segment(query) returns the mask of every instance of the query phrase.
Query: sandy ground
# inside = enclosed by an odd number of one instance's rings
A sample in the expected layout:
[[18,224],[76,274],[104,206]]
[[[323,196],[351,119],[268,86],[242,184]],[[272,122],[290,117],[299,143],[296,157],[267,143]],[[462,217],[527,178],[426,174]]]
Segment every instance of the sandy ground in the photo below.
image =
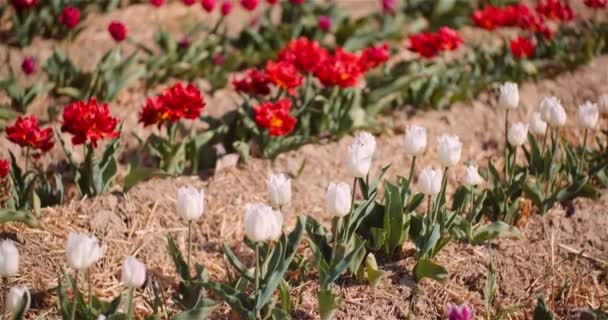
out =
[[[62,206],[44,209],[42,214],[43,230],[27,229],[18,225],[0,225],[1,236],[19,240],[22,255],[21,276],[13,282],[26,284],[41,293],[34,306],[36,313],[56,305],[55,296],[43,292],[56,286],[57,276],[66,266],[63,247],[68,234],[73,231],[90,233],[102,240],[106,254],[93,270],[93,281],[96,295],[109,297],[120,291],[120,266],[125,255],[136,255],[149,266],[151,275],[161,277],[168,286],[175,285],[176,277],[166,249],[166,235],[175,236],[180,247],[185,250],[187,225],[175,215],[174,202],[178,186],[189,184],[205,189],[207,202],[205,215],[195,224],[193,258],[207,268],[214,279],[223,279],[225,271],[220,244],[227,241],[243,258],[250,258],[252,252],[242,245],[244,204],[251,202],[266,202],[265,179],[269,172],[283,172],[294,175],[302,168],[300,175],[293,179],[294,202],[286,211],[287,223],[292,225],[297,215],[309,214],[330,223],[324,208],[324,193],[329,182],[351,180],[343,165],[345,152],[353,138],[345,137],[339,141],[307,146],[282,155],[275,162],[253,159],[246,164],[220,170],[212,176],[154,180],[139,185],[126,194],[118,187],[112,192],[93,199],[73,200]],[[495,265],[499,290],[494,307],[498,310],[514,308],[511,319],[529,319],[537,295],[546,297],[560,319],[579,319],[576,311],[608,305],[607,270],[604,261],[608,260],[608,219],[606,215],[608,192],[598,201],[575,200],[575,214],[568,219],[561,208],[557,208],[544,218],[534,217],[524,229],[524,240],[503,239],[494,241],[489,248],[452,243],[437,257],[450,273],[450,279],[444,286],[427,280],[416,286],[411,273],[415,260],[411,243],[406,244],[400,260],[382,263],[387,275],[375,290],[346,276],[339,290],[347,303],[337,316],[341,319],[404,319],[411,308],[413,319],[438,319],[444,317],[447,302],[473,304],[478,316],[484,316],[483,295],[488,263],[491,256]],[[400,152],[402,133],[406,125],[414,123],[426,126],[430,132],[431,146],[439,134],[448,133],[459,135],[464,144],[462,162],[470,161],[482,165],[501,150],[504,115],[494,109],[494,96],[486,93],[473,102],[455,105],[448,111],[417,112],[408,107],[383,118],[385,125],[379,140],[374,168],[391,163],[390,175],[405,174],[410,161]],[[608,57],[604,56],[570,74],[525,85],[521,88],[522,105],[512,117],[525,121],[544,95],[557,95],[573,119],[576,105],[588,99],[595,100],[608,89]],[[104,29],[107,22],[116,18],[126,19],[132,34],[150,38],[153,32],[146,25],[130,22],[131,17],[155,13],[149,8],[137,6],[103,17],[93,17],[87,21],[91,26],[69,50],[84,50],[75,54],[82,59],[93,59],[113,44]],[[144,132],[136,123],[136,113],[145,96],[139,86],[124,92],[112,106],[113,113],[125,120],[125,125],[139,135]],[[299,319],[317,319],[316,306],[317,279],[314,273],[296,286],[292,296],[298,300],[295,317]],[[209,99],[207,113],[218,114],[225,112],[230,95],[229,90]],[[44,55],[50,44],[45,41],[38,41],[24,51]],[[434,148],[430,148],[421,161],[422,165],[437,165]],[[450,174],[450,189],[457,185],[460,168]],[[157,17],[170,25],[180,14],[165,16]],[[228,318],[224,305],[212,318]],[[571,118],[568,131],[572,137],[579,136]],[[48,100],[40,99],[38,112],[49,104]],[[179,12],[185,9],[176,4],[170,9]],[[140,303],[138,313],[145,314],[145,307]],[[2,138],[2,154],[8,143]],[[46,318],[55,320],[57,314],[51,313]],[[414,291],[417,299],[411,302]]]

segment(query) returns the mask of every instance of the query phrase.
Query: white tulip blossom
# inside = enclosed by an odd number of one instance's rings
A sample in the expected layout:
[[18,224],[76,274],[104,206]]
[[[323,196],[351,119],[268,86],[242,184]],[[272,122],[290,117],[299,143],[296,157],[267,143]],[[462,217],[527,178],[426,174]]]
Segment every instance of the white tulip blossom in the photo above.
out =
[[75,270],[83,270],[87,269],[96,263],[102,256],[102,249],[98,240],[94,237],[90,237],[84,234],[70,233],[67,240],[66,247],[66,253],[68,265]]
[[579,126],[586,129],[593,129],[596,127],[599,117],[599,110],[597,104],[592,103],[588,101],[578,107],[577,114],[577,121]]
[[514,147],[518,147],[522,145],[526,142],[528,133],[528,125],[520,122],[516,123],[512,124],[508,131],[507,139],[510,145]]
[[540,111],[542,120],[548,123],[549,126],[554,127],[560,127],[566,124],[567,116],[565,110],[561,104],[560,100],[555,97],[545,97],[541,102],[540,107]]
[[427,167],[422,169],[418,177],[418,184],[421,192],[428,196],[436,195],[441,191],[443,175],[441,169],[434,169],[431,167]]
[[261,242],[279,239],[282,233],[283,219],[282,214],[278,211],[272,209],[272,207],[262,204],[256,203],[248,204],[245,209],[245,215],[244,224],[246,237],[253,242]]
[[146,266],[141,262],[132,256],[128,256],[123,262],[122,269],[121,280],[124,285],[129,288],[140,288],[144,285],[146,278]]
[[547,129],[547,124],[546,122],[542,120],[541,114],[538,112],[534,112],[531,117],[529,125],[529,129],[533,134],[540,135],[544,135]]
[[328,185],[326,196],[326,206],[329,212],[335,217],[343,217],[349,214],[351,210],[352,202],[352,192],[349,185],[343,182],[337,183],[332,183]]
[[18,312],[24,298],[26,299],[25,304],[25,311],[29,310],[31,300],[31,296],[29,291],[27,287],[23,286],[17,286],[10,288],[5,299],[5,306],[7,311],[14,315],[17,311]]
[[372,160],[376,147],[376,142],[374,137],[370,133],[364,132],[360,132],[355,138],[355,140],[351,146],[349,146],[347,164],[352,175],[359,178],[365,177],[368,173],[371,167]]
[[423,154],[426,148],[427,144],[427,137],[426,130],[423,126],[413,125],[406,128],[406,132],[404,138],[404,147],[406,155],[411,156],[419,156]]
[[10,277],[14,276],[18,273],[19,269],[19,261],[20,259],[18,250],[14,243],[10,240],[4,240],[0,242],[0,277]]
[[506,109],[516,109],[519,105],[519,99],[520,101],[518,85],[512,82],[506,82],[500,86],[499,91],[500,91],[499,98],[499,107]]
[[177,193],[177,202],[176,206],[177,214],[184,219],[188,221],[192,221],[198,219],[204,212],[204,190],[199,190],[190,186],[180,187]]
[[599,98],[599,106],[600,112],[604,114],[608,114],[608,93],[604,94]]
[[282,174],[277,174],[275,175],[271,175],[267,181],[267,189],[270,196],[271,201],[272,205],[276,208],[280,208],[290,203],[292,195],[291,188],[291,181],[286,175]]
[[437,152],[439,160],[443,167],[450,167],[456,165],[460,159],[461,156],[462,144],[460,141],[458,136],[454,135],[450,135],[444,134],[438,138],[437,143]]
[[477,166],[471,165],[467,165],[469,166],[465,166],[465,173],[462,179],[462,182],[464,186],[468,187],[477,186],[482,184],[486,181],[481,176],[479,173]]
[[95,320],[106,320],[107,319],[105,315],[99,315],[97,319]]

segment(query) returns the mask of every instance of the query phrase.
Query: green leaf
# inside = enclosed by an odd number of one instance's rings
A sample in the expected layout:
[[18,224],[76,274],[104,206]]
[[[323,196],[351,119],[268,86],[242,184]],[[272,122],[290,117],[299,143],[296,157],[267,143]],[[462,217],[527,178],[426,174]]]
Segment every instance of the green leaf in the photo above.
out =
[[369,283],[371,287],[377,287],[380,282],[384,276],[384,271],[380,270],[377,263],[376,259],[373,253],[369,253],[366,258],[365,262],[365,266],[367,273],[367,278]]
[[30,227],[35,228],[40,228],[42,227],[39,220],[36,217],[31,211],[25,210],[4,209],[0,209],[0,224],[11,222],[17,222],[25,224]]
[[494,239],[505,234],[510,234],[522,240],[523,236],[519,230],[513,226],[501,221],[495,221],[491,223],[480,227],[475,230],[475,234],[473,240],[473,244],[482,244],[486,242]]
[[337,263],[329,275],[327,282],[328,284],[334,282],[344,273],[351,263],[355,257],[356,257],[360,254],[359,250],[364,250],[364,242],[362,241],[357,243],[356,247],[345,256],[342,260]]
[[168,245],[168,249],[170,254],[172,258],[177,272],[180,276],[180,280],[187,281],[191,279],[189,270],[188,266],[181,253],[177,247],[172,237],[169,234],[167,237]]
[[416,264],[413,270],[414,277],[416,282],[420,282],[423,278],[429,278],[441,283],[445,282],[448,279],[449,275],[446,269],[440,265],[435,263],[429,259],[420,259]]
[[127,192],[137,184],[144,181],[148,180],[154,177],[171,177],[172,175],[163,171],[163,170],[157,168],[153,168],[139,167],[129,166],[128,172],[124,179],[123,186],[123,191]]
[[12,317],[13,320],[18,320],[25,319],[25,315],[31,303],[31,297],[28,291],[24,293],[20,300],[20,302],[17,308]]
[[330,288],[327,290],[320,290],[318,294],[318,298],[319,312],[321,320],[332,320],[334,312],[344,305],[344,300],[340,297],[332,293]]
[[225,259],[244,277],[248,280],[252,282],[254,281],[254,276],[251,271],[249,271],[247,267],[239,260],[230,248],[226,243],[223,243],[223,247]]
[[385,209],[384,218],[385,244],[386,253],[390,255],[401,245],[403,244],[404,237],[404,220],[403,207],[400,190],[394,185],[387,182],[385,185],[385,202],[384,207]]
[[202,299],[196,307],[192,309],[178,314],[171,319],[175,320],[202,320],[206,318],[220,305],[214,301],[206,299]]

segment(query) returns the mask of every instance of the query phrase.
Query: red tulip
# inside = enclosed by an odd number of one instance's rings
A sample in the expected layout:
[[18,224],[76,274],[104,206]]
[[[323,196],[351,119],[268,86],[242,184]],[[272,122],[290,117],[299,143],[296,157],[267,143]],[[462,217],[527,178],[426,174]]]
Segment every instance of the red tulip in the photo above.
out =
[[269,102],[265,102],[258,106],[254,107],[254,111],[256,123],[260,126],[266,128],[271,136],[282,136],[287,135],[293,131],[298,120],[289,114],[292,104],[290,99],[284,98],[275,103]]
[[364,72],[371,69],[375,68],[380,65],[385,63],[390,57],[390,54],[388,44],[384,44],[381,46],[373,46],[365,49],[362,53],[360,57],[359,62],[361,68]]
[[26,75],[30,75],[34,73],[36,70],[36,62],[34,58],[30,56],[25,58],[24,59],[21,66],[22,70]]
[[232,12],[233,6],[232,2],[231,0],[227,0],[223,2],[220,9],[221,9],[221,11],[222,15],[226,16],[230,14]]
[[239,92],[245,93],[252,96],[262,96],[270,94],[270,82],[267,77],[265,73],[259,70],[255,69],[251,69],[246,71],[244,76],[240,79],[235,77],[232,81],[233,87],[234,85],[236,91]]
[[28,116],[26,117],[19,117],[13,125],[6,127],[6,135],[8,140],[23,147],[46,152],[53,148],[54,144],[53,139],[53,132],[51,128],[40,129],[37,118],[33,116]]
[[319,65],[320,65],[328,58],[329,54],[318,42],[311,40],[305,37],[301,37],[291,41],[278,53],[279,61],[284,61],[294,65],[300,72],[305,73],[314,72]]
[[159,7],[163,5],[164,1],[165,0],[150,0],[150,4],[155,5],[153,6]]
[[63,116],[63,122],[61,128],[61,132],[67,132],[73,135],[71,140],[73,145],[85,144],[88,140],[93,147],[97,147],[98,140],[116,138],[120,135],[116,130],[119,120],[110,115],[108,104],[99,104],[95,98],[91,98],[88,102],[80,101],[75,102],[69,105],[64,109]]
[[259,2],[259,0],[240,0],[241,5],[246,9],[249,11],[253,11],[257,6]]
[[560,0],[542,0],[537,3],[536,11],[540,14],[546,17],[551,20],[560,21],[569,21],[574,19],[574,13],[572,7],[567,3],[565,3]]
[[10,163],[8,160],[4,159],[0,159],[0,180],[2,180],[8,176],[10,172]]
[[197,1],[195,0],[182,0],[183,4],[187,5],[188,6],[194,5],[193,4]]
[[356,86],[358,84],[363,72],[360,65],[360,58],[356,55],[351,53],[345,52],[342,48],[338,48],[332,57],[330,56],[324,60],[322,64],[318,66],[314,73],[314,74],[324,86],[338,86],[344,88]]
[[602,8],[606,8],[608,5],[608,0],[584,0],[584,4],[588,7],[596,9]]
[[527,38],[523,37],[518,37],[510,41],[510,47],[512,52],[514,56],[518,59],[523,58],[521,57],[528,58],[533,57],[535,50],[534,44]]
[[212,12],[215,7],[216,3],[215,0],[201,0],[201,4],[205,11],[210,12]]
[[199,90],[192,84],[185,86],[181,83],[177,83],[171,87],[166,89],[156,98],[148,98],[139,115],[139,122],[146,126],[156,124],[160,127],[165,121],[176,122],[184,118],[189,119],[195,119],[199,117],[206,104]]
[[76,7],[70,6],[66,6],[62,11],[62,12],[59,17],[59,22],[60,22],[69,29],[73,29],[77,26],[80,21],[81,15],[80,10]]
[[112,37],[116,42],[121,42],[126,39],[127,34],[127,30],[125,26],[122,22],[116,21],[112,21],[108,26],[108,31]]
[[295,95],[295,89],[302,84],[303,78],[298,72],[298,70],[292,63],[284,61],[274,62],[269,60],[266,64],[266,74],[270,82],[282,89],[287,91],[290,95]]
[[19,11],[34,8],[38,5],[38,0],[11,0],[11,3],[14,8]]

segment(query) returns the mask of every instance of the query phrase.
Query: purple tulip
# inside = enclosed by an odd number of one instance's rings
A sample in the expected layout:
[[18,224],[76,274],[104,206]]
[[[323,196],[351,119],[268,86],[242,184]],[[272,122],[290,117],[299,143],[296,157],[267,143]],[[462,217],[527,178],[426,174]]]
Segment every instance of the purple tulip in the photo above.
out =
[[321,30],[325,32],[331,31],[330,30],[332,26],[332,21],[330,17],[326,16],[319,16],[318,21],[318,25]]
[[382,8],[384,13],[387,14],[394,14],[396,10],[397,6],[397,1],[399,0],[381,0],[382,2]]
[[448,319],[451,320],[472,320],[474,316],[474,312],[473,311],[468,305],[464,304],[463,304],[459,306],[450,303],[449,305],[448,303]]

